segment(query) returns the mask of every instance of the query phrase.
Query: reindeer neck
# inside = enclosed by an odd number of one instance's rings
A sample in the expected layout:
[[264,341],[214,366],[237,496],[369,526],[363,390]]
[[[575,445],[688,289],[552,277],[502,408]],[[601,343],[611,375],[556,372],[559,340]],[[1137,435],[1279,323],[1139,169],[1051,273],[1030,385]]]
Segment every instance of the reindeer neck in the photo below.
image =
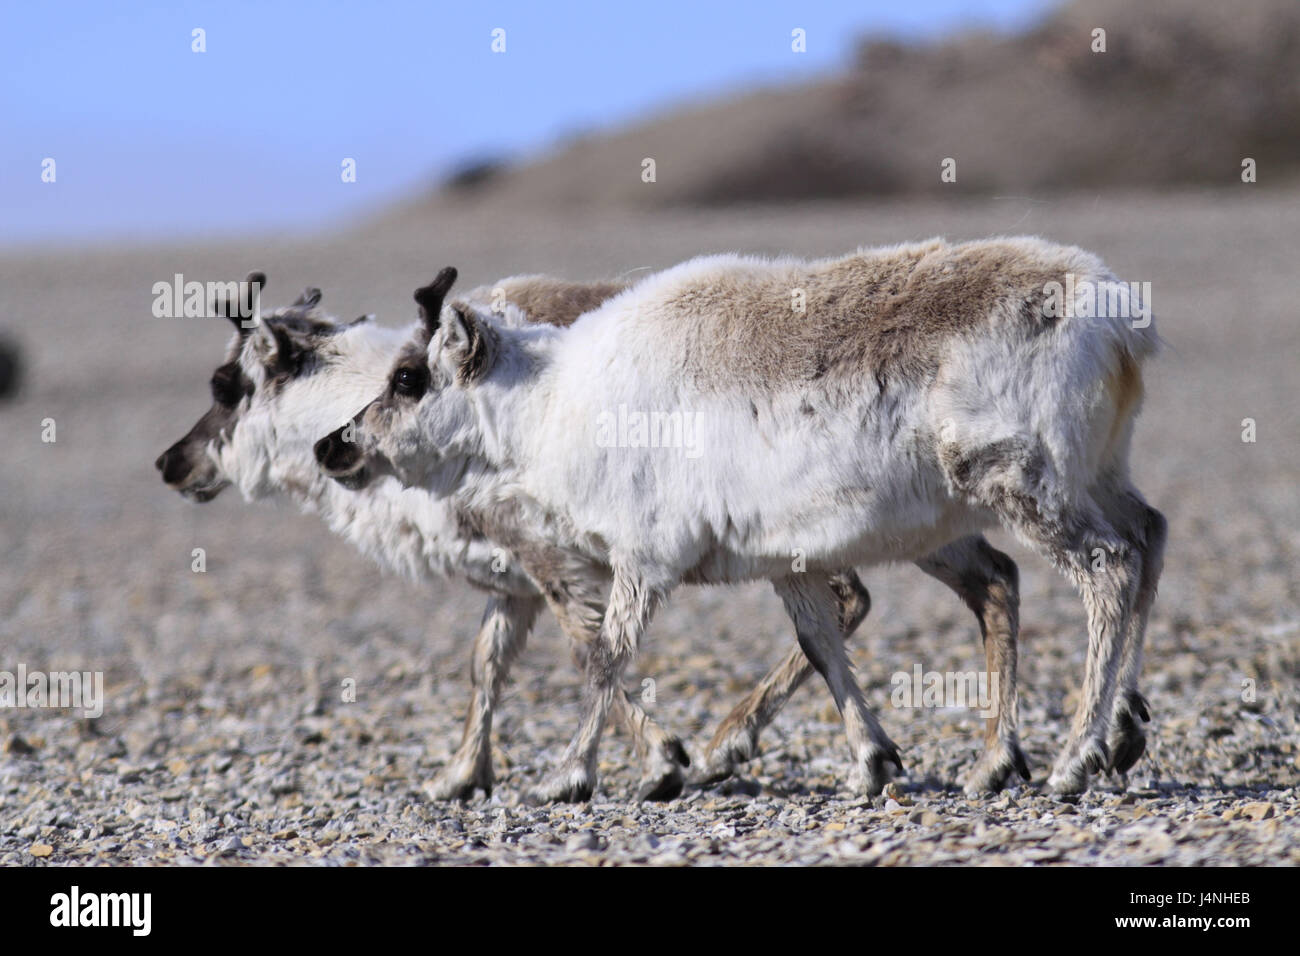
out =
[[483,383],[472,390],[470,398],[480,445],[473,456],[475,468],[485,472],[508,471],[519,463],[528,445],[528,438],[543,422],[551,402],[546,400],[549,385],[547,372],[562,338],[563,329],[529,327],[525,330],[510,330],[503,335],[503,348],[498,360],[498,366]]
[[313,462],[300,462],[280,476],[279,486],[298,503],[302,510],[318,515],[331,530],[389,569],[417,577],[436,571],[443,573],[458,571],[469,573],[472,569],[461,567],[469,541],[445,507],[432,506],[416,494],[403,494],[391,481],[380,482],[359,491],[348,490],[322,474]]

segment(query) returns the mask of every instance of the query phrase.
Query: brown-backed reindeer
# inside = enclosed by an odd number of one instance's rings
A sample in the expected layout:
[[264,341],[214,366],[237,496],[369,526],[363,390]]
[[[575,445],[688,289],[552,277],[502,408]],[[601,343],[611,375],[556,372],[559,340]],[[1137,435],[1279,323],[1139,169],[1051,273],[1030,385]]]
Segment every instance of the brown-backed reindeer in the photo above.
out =
[[[1145,624],[1160,570],[1166,523],[1128,480],[1128,450],[1142,394],[1141,366],[1159,345],[1149,311],[1090,253],[1029,237],[953,244],[937,240],[812,261],[709,256],[651,276],[563,329],[537,327],[460,303],[442,308],[454,269],[417,294],[425,326],[396,361],[388,386],[351,421],[316,445],[324,469],[355,486],[385,474],[495,516],[522,537],[606,561],[614,573],[600,638],[590,649],[582,720],[561,764],[534,793],[541,800],[585,798],[594,788],[600,736],[626,667],[656,609],[678,584],[771,580],[795,623],[799,645],[825,680],[846,723],[856,789],[868,795],[882,790],[897,755],[853,677],[839,631],[832,573],[839,567],[926,558],[1000,523],[1062,570],[1081,592],[1088,619],[1088,651],[1080,707],[1048,782],[1061,793],[1083,790],[1091,772],[1127,769],[1142,752],[1145,705],[1137,689]],[[607,439],[608,416],[623,408],[695,424],[692,447]],[[790,315],[795,290],[806,300],[806,315]],[[803,555],[803,567],[792,573],[792,553]]]

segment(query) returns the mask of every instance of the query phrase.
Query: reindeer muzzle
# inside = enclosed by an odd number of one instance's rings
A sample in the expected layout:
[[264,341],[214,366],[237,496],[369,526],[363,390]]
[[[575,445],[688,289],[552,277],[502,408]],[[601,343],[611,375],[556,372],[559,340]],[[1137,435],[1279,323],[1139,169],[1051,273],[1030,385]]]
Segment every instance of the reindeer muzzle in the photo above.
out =
[[350,490],[356,490],[365,486],[369,479],[362,452],[355,442],[349,441],[344,437],[345,425],[318,441],[314,446],[315,458],[325,474]]

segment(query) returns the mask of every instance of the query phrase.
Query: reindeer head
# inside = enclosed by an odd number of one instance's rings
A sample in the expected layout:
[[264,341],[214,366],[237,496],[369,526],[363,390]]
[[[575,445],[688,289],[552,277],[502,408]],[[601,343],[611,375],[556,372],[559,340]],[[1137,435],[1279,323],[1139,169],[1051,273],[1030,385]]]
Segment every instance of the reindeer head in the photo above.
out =
[[380,475],[393,474],[405,485],[422,487],[436,494],[447,494],[459,484],[471,457],[479,449],[481,434],[472,402],[472,392],[495,367],[500,347],[498,331],[486,313],[459,301],[444,307],[444,301],[458,274],[454,268],[447,267],[430,284],[415,291],[421,323],[413,340],[399,352],[382,393],[356,414],[350,422],[320,440],[315,447],[316,459],[325,473],[351,489],[361,488]]
[[[263,317],[257,308],[251,322],[242,321],[225,303],[216,303],[216,310],[229,316],[238,329],[210,382],[213,404],[186,435],[165,451],[155,463],[165,482],[187,497],[200,502],[209,501],[234,482],[249,499],[292,487],[295,470],[310,480],[315,468],[310,456],[311,442],[323,428],[342,419],[356,406],[357,396],[372,393],[390,364],[398,343],[393,334],[371,326],[350,332],[370,316],[341,324],[316,311],[322,293],[315,288],[306,290],[293,304]],[[252,273],[247,280],[257,290],[266,280],[261,273]]]

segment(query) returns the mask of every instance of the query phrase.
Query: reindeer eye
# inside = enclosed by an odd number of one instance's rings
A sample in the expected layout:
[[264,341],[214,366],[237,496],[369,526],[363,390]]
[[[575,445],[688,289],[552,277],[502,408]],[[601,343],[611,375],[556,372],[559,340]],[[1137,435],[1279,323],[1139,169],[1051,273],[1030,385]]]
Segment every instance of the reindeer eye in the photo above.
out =
[[427,370],[420,368],[403,367],[395,370],[392,381],[392,388],[396,394],[416,398],[420,397],[425,390],[427,379]]
[[239,402],[239,382],[232,376],[219,370],[213,376],[210,383],[212,397],[218,404],[233,406]]

